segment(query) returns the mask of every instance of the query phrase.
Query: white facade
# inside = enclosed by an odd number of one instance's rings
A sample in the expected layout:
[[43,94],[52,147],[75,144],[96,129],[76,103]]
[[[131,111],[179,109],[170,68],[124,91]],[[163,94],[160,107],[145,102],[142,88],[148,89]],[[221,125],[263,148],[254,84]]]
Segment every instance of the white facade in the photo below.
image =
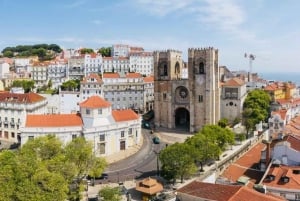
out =
[[112,46],[112,50],[111,52],[113,57],[128,57],[128,56],[130,49],[129,45],[117,44]]
[[97,95],[103,97],[103,86],[102,88],[103,83],[101,79],[97,74],[93,73],[83,78],[83,81],[81,81],[80,92],[80,100],[83,101],[87,99],[92,96]]
[[19,142],[18,136],[20,128],[25,125],[25,119],[27,114],[44,114],[46,109],[47,101],[46,99],[39,95],[34,93],[28,93],[24,94],[16,93],[11,93],[7,92],[0,94],[0,129],[1,127],[0,136],[0,140],[3,140],[11,142]]
[[32,66],[32,73],[31,71],[32,78],[35,82],[35,86],[37,87],[41,87],[48,84],[48,64],[44,63],[42,63]]
[[85,54],[84,58],[85,72],[85,76],[86,76],[91,73],[101,73],[102,69],[102,56],[98,54]]
[[225,118],[232,122],[237,118],[241,119],[242,116],[243,106],[247,93],[246,84],[241,80],[237,78],[234,78],[229,80],[222,86],[221,105],[221,118]]
[[48,115],[38,116],[38,118],[45,120],[41,122],[34,121],[35,115],[28,116],[28,118],[25,126],[21,131],[21,144],[26,143],[29,139],[34,138],[48,134],[53,134],[63,141],[63,143],[69,143],[74,137],[84,136],[86,140],[90,141],[93,145],[95,156],[107,156],[129,148],[129,147],[137,145],[141,139],[141,117],[131,110],[120,110],[116,111],[112,110],[110,103],[98,96],[93,96],[80,103],[80,115],[76,114],[72,114],[64,115],[60,114],[47,116]]
[[10,65],[8,63],[4,62],[5,63],[0,63],[0,79],[6,78],[10,71],[9,70]]
[[59,88],[59,87],[62,83],[66,81],[67,73],[67,63],[63,61],[55,61],[50,63],[47,69],[48,76],[48,80],[51,80],[52,82],[52,88]]
[[128,57],[103,57],[103,73],[107,72],[111,72],[126,73],[130,71],[130,61]]
[[137,53],[131,53],[129,58],[130,62],[130,72],[135,72],[148,76],[153,75],[154,71],[153,73],[153,53],[151,52],[141,52]]

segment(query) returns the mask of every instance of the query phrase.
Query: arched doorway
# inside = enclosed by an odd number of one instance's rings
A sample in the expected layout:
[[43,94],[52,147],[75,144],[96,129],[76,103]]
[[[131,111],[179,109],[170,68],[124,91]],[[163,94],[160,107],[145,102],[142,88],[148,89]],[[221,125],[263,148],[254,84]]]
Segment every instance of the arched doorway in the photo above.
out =
[[176,108],[175,115],[175,126],[176,128],[189,130],[190,122],[190,115],[188,110],[184,108],[178,108],[177,110]]

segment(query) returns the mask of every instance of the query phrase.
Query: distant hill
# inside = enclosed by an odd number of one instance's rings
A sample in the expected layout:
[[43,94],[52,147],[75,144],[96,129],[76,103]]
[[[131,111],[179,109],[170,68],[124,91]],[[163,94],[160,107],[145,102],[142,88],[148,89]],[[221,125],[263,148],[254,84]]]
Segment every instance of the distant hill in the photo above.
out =
[[51,45],[45,44],[37,44],[35,45],[20,45],[13,47],[7,47],[2,50],[2,55],[5,57],[10,57],[8,58],[17,57],[21,57],[38,56],[40,61],[49,60],[53,59],[58,53],[62,52],[62,50],[59,45],[53,44],[49,44]]

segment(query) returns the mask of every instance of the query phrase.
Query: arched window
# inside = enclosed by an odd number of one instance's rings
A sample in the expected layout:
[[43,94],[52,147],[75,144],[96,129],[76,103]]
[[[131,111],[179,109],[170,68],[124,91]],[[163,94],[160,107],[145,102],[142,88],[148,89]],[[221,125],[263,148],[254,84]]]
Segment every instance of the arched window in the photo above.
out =
[[168,69],[166,64],[164,64],[164,76],[168,76]]
[[204,74],[205,73],[204,68],[204,63],[202,62],[200,62],[199,67],[199,74]]
[[176,62],[175,67],[175,74],[179,74],[180,72],[180,66],[178,62]]

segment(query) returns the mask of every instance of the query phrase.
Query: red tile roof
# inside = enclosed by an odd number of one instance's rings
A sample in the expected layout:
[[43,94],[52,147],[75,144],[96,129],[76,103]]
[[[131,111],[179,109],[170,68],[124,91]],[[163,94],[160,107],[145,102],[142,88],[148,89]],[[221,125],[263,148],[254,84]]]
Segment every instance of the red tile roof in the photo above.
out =
[[279,109],[281,110],[274,111],[270,114],[274,115],[272,114],[278,114],[280,116],[281,120],[285,120],[286,118],[287,110],[285,109]]
[[295,135],[288,135],[288,138],[287,136],[286,141],[290,143],[291,148],[295,150],[300,151],[300,137]]
[[139,73],[127,73],[126,76],[126,78],[140,78],[143,76]]
[[146,76],[148,77],[144,77],[144,82],[147,83],[151,83],[152,82],[153,84],[154,80],[154,76]]
[[[299,189],[300,187],[300,174],[294,174],[293,171],[295,170],[300,172],[300,167],[298,166],[284,166],[282,165],[278,167],[271,167],[267,175],[272,175],[274,176],[274,180],[270,180],[268,177],[268,176],[264,179],[263,184],[267,186],[277,187],[279,188],[292,190],[293,189]],[[285,183],[280,179],[283,177],[288,177],[289,179],[289,181]]]
[[201,200],[228,201],[276,201],[283,200],[285,199],[278,198],[264,194],[261,193],[247,187],[238,185],[228,185],[218,184],[206,183],[195,181],[194,181],[177,190],[178,194],[186,194],[194,197],[202,198]]
[[263,150],[265,146],[263,143],[258,143],[235,162],[228,166],[229,167],[223,171],[222,177],[227,178],[227,179],[233,181],[231,182],[236,182],[241,176],[245,176],[250,178],[250,182],[249,182],[248,186],[252,186],[260,181],[263,176],[263,172],[262,172],[255,168],[258,163],[260,163],[261,155],[261,150]]
[[233,78],[227,81],[222,85],[225,86],[236,86],[234,87],[238,86],[242,86],[246,83],[244,81],[240,79],[235,77],[236,78]]
[[119,122],[120,121],[124,121],[135,120],[139,119],[139,115],[134,112],[134,111],[130,109],[125,109],[127,110],[113,110],[112,112],[113,118],[114,116],[115,121]]
[[120,78],[120,77],[119,73],[104,73],[103,76],[103,78]]
[[7,102],[24,103],[34,103],[42,101],[46,99],[46,98],[38,94],[31,92],[22,94],[6,92],[2,92],[4,93],[0,93],[0,102]]
[[102,84],[100,83],[104,83],[103,82],[98,74],[94,73],[89,74],[88,76],[84,77],[82,81],[80,82],[82,83],[86,83],[91,82],[91,79],[95,79],[97,83]]
[[89,108],[106,108],[111,106],[111,103],[102,98],[103,97],[98,96],[94,95],[96,96],[92,96],[86,100],[80,103],[80,107]]
[[80,115],[74,114],[50,114],[48,115],[27,115],[26,124],[25,122],[25,127],[63,127],[78,126],[82,126],[83,124]]

